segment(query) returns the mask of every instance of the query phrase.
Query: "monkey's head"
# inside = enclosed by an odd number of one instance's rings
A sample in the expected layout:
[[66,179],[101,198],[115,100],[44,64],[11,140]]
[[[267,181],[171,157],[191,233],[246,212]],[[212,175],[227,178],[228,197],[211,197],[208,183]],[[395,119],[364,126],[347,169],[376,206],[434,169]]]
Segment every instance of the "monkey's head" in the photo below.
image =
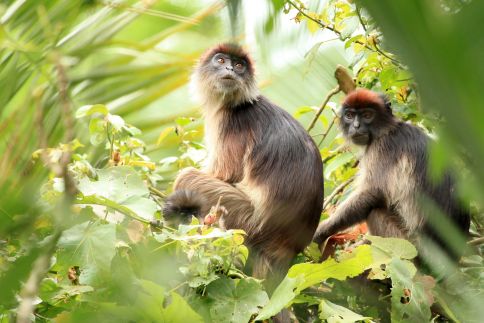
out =
[[361,145],[365,146],[371,144],[371,142],[391,130],[396,125],[396,120],[393,115],[389,101],[385,96],[366,89],[359,89],[348,94],[342,106],[340,124],[344,136],[356,145]]
[[254,73],[254,68],[253,63],[248,53],[241,46],[234,44],[228,43],[219,45],[209,50],[201,57],[192,77],[192,85],[198,98],[206,105],[215,106],[209,108],[229,108],[247,102],[255,100],[258,95]]

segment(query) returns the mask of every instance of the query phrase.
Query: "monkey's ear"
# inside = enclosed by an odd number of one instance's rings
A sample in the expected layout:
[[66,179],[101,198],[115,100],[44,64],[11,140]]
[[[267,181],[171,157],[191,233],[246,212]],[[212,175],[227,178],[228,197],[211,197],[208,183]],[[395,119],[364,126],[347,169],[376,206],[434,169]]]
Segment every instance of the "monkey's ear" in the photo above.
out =
[[384,107],[391,112],[391,103],[388,97],[384,94],[381,94],[379,95],[381,99],[382,99],[384,103]]

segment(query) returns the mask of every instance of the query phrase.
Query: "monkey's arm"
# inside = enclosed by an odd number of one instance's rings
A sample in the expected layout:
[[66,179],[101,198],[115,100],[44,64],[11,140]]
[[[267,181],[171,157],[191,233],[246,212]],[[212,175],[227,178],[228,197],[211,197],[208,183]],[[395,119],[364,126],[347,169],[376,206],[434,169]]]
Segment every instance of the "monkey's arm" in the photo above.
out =
[[[228,229],[237,228],[248,230],[249,220],[254,211],[254,208],[249,198],[245,193],[229,184],[214,177],[209,174],[204,173],[192,167],[183,170],[178,176],[175,181],[174,190],[184,190],[196,192],[205,202],[200,211],[201,215],[204,216],[208,213],[211,207],[217,205],[220,197],[222,198],[220,203],[227,209],[228,213],[224,218],[224,222]],[[237,225],[232,224],[239,219],[241,223]]]
[[381,206],[382,199],[380,193],[368,190],[355,192],[345,201],[338,207],[337,211],[326,220],[320,223],[313,238],[313,241],[320,244],[326,240],[330,236],[349,227],[365,220],[368,216],[372,209]]

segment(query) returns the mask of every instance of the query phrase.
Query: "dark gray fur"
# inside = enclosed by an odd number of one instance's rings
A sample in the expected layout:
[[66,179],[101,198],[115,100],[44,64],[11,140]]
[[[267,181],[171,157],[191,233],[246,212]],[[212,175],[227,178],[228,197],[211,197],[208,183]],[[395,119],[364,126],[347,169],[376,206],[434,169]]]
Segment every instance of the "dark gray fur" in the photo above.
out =
[[[207,167],[202,171],[191,168],[182,170],[175,182],[174,189],[194,192],[200,198],[205,200],[198,213],[203,217],[222,195],[221,203],[229,213],[223,217],[223,224],[228,229],[242,229],[247,233],[246,242],[251,251],[249,260],[253,276],[268,279],[268,290],[273,289],[286,272],[294,256],[310,243],[320,218],[323,199],[323,168],[319,150],[304,128],[288,113],[258,93],[250,57],[238,45],[224,44],[207,52],[202,58],[192,78],[192,84],[201,102],[205,120],[205,137],[209,155]],[[173,212],[186,206],[178,203],[175,195],[168,197],[165,213]],[[236,70],[237,61],[245,64],[243,69]],[[218,60],[221,52],[225,61]]]

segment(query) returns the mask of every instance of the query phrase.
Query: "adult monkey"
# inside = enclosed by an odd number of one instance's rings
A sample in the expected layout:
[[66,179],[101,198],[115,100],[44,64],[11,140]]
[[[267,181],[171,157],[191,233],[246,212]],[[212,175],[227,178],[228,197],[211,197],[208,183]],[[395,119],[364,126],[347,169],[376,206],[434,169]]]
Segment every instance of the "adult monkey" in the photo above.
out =
[[470,219],[468,211],[457,202],[454,191],[454,184],[448,173],[437,183],[433,182],[428,178],[428,138],[419,128],[401,121],[394,117],[388,100],[383,96],[365,89],[359,89],[349,94],[344,101],[341,112],[340,126],[344,136],[355,145],[366,147],[360,162],[360,169],[355,189],[330,218],[320,224],[314,237],[315,242],[322,243],[330,236],[359,222],[366,221],[371,234],[387,237],[397,237],[410,239],[418,244],[421,237],[429,237],[439,245],[449,254],[455,257],[459,254],[448,247],[445,237],[439,235],[427,222],[425,209],[421,207],[419,200],[422,196],[434,201],[453,224],[465,234],[469,231]]
[[292,116],[260,94],[256,85],[253,63],[246,51],[236,44],[223,44],[208,50],[201,58],[192,77],[195,92],[201,101],[205,122],[205,138],[208,151],[208,166],[202,171],[191,168],[184,169],[178,176],[174,185],[175,192],[167,198],[164,209],[165,218],[193,215],[203,218],[223,195],[222,202],[228,213],[223,216],[223,225],[229,229],[242,229],[247,233],[246,242],[251,250],[252,275],[261,278],[272,278],[268,285],[270,291],[286,271],[293,257],[309,244],[318,224],[322,208],[323,192],[322,162],[318,148],[304,129]]

